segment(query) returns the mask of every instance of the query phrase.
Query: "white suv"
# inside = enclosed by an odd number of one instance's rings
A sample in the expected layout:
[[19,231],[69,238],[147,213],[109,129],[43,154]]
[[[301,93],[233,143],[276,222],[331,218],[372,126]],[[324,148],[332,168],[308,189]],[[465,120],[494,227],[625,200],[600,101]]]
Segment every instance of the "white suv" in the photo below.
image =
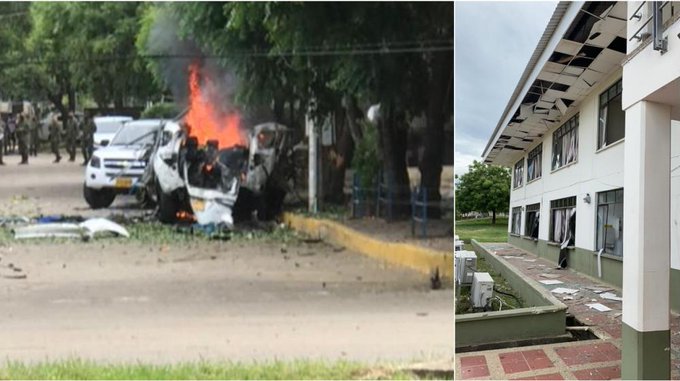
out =
[[104,116],[102,117],[95,117],[94,122],[96,129],[93,138],[93,145],[94,149],[100,148],[103,141],[110,141],[115,135],[124,123],[132,121],[133,119],[127,116]]
[[89,206],[94,209],[110,207],[117,194],[132,194],[136,189],[137,183],[144,172],[157,135],[166,121],[157,119],[131,121],[124,123],[109,143],[105,146],[96,150],[86,168],[84,190],[84,197]]

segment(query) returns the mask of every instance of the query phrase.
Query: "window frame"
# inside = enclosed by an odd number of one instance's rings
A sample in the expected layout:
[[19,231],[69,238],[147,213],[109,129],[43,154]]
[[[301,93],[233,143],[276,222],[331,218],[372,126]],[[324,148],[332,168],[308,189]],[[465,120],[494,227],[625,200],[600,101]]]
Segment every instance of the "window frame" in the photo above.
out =
[[624,113],[623,137],[615,141],[607,142],[607,125],[608,119],[606,116],[604,124],[602,123],[603,117],[603,111],[607,112],[610,103],[617,97],[622,97],[622,77],[599,95],[599,102],[597,123],[598,127],[597,132],[597,150],[600,150],[615,144],[625,138],[625,113],[622,109]]
[[[516,162],[513,168],[513,189],[521,188],[524,184],[524,157],[523,157],[517,162]],[[518,177],[518,169],[520,173]]]
[[536,203],[534,204],[529,204],[525,206],[525,214],[524,218],[525,224],[524,235],[531,238],[538,239],[538,235],[535,237],[532,236],[531,231],[529,231],[533,226],[533,218],[530,225],[529,218],[530,214],[536,214],[539,219],[539,232],[540,230],[540,209],[541,203]]
[[[557,170],[578,161],[578,135],[579,119],[580,113],[578,113],[568,120],[553,132],[552,137],[552,148],[551,167],[553,171]],[[567,161],[562,154],[562,145],[563,147],[562,139],[569,135],[572,131],[574,136],[574,155],[571,161]],[[556,155],[558,152],[557,148],[559,145],[559,159],[556,161]]]
[[[623,213],[624,199],[624,188],[620,188],[618,188],[602,191],[596,193],[596,200],[595,207],[596,205],[595,238],[595,250],[599,252],[601,248],[599,245],[601,230],[598,217],[599,215],[600,207],[606,207],[606,211],[604,215],[605,219],[603,223],[606,227],[609,213],[609,207],[615,205],[621,205],[620,230],[623,235],[624,217]],[[617,254],[614,250],[607,250],[606,245],[606,233],[603,238],[604,249],[603,253],[622,259],[623,259],[623,246],[621,249],[621,255]],[[613,195],[613,201],[609,201],[610,195]],[[606,200],[602,201],[600,196],[605,196]],[[623,241],[622,239],[621,245],[623,245]]]
[[[521,205],[516,207],[511,208],[511,229],[510,233],[516,235],[521,235],[522,228],[521,224],[522,220],[522,209]],[[518,213],[520,217],[517,221],[520,225],[516,227],[515,224],[516,220],[515,219],[515,214]]]
[[[532,181],[542,178],[542,150],[543,142],[536,147],[530,151],[527,157],[527,184]],[[534,161],[537,169],[538,175],[535,177],[530,178],[531,171],[529,171],[530,161]]]
[[[564,209],[576,209],[576,196],[570,196],[559,199],[551,200],[549,214],[550,218],[549,227],[549,237],[548,235],[549,242],[556,243],[562,243],[555,240],[554,233],[554,211]],[[575,230],[572,238],[575,242],[575,235],[576,233]]]

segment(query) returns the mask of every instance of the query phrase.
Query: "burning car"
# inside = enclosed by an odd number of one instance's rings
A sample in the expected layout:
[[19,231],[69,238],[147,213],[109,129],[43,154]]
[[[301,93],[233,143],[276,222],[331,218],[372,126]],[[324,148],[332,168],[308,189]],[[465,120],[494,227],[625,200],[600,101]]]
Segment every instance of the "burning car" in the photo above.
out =
[[165,125],[159,140],[149,175],[150,194],[154,194],[158,207],[158,215],[161,222],[170,223],[185,219],[193,219],[200,224],[216,224],[231,228],[235,218],[248,218],[255,211],[260,218],[269,218],[279,210],[285,195],[285,187],[280,185],[280,176],[276,175],[278,164],[285,162],[282,158],[286,146],[288,129],[281,124],[267,123],[255,126],[249,135],[248,146],[238,144],[227,148],[220,148],[219,139],[211,139],[201,146],[198,138],[189,134],[189,129],[176,122],[170,122]]

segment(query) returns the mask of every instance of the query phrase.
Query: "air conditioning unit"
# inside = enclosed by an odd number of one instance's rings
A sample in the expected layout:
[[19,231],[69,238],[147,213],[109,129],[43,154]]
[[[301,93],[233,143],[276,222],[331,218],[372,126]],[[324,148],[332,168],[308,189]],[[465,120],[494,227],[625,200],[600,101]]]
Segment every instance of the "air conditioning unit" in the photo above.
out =
[[485,307],[493,296],[493,291],[494,281],[489,273],[483,272],[474,272],[471,290],[471,300],[474,308],[478,308]]
[[461,240],[455,240],[454,243],[454,251],[462,251],[464,247],[464,242]]
[[454,253],[455,261],[455,266],[456,280],[458,284],[471,284],[473,280],[473,276],[476,270],[477,258],[476,254],[472,251],[461,250]]

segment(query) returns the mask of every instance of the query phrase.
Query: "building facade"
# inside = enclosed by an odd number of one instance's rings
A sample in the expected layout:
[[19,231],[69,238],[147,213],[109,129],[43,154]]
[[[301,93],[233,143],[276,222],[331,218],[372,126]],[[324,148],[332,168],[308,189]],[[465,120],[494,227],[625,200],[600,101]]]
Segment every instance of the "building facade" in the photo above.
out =
[[506,166],[513,171],[508,230],[510,243],[558,263],[560,252],[566,253],[568,267],[623,289],[623,378],[668,378],[670,369],[669,344],[669,308],[680,311],[680,121],[680,3],[672,2],[570,2],[558,5],[483,154],[485,162]]

